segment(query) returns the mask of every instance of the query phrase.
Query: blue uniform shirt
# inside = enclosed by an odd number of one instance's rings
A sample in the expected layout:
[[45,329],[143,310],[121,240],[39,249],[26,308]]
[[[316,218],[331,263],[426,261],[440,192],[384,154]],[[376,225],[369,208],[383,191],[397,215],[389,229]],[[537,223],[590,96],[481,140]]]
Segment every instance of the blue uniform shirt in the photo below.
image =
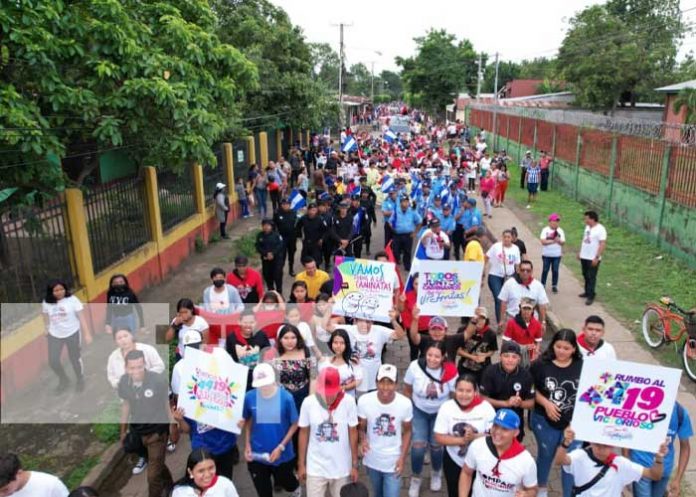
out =
[[422,220],[421,216],[411,208],[407,208],[405,212],[402,209],[400,205],[392,216],[391,221],[392,226],[397,234],[404,234],[414,232],[419,224],[421,224]]
[[480,211],[474,207],[475,208],[466,209],[460,219],[460,224],[462,224],[465,230],[467,230],[473,227],[480,226],[482,223],[482,217]]
[[382,205],[382,213],[384,214],[387,212],[392,212],[395,210],[396,206],[396,201],[391,199],[390,197],[387,197],[383,200]]
[[[675,451],[674,444],[677,439],[684,440],[693,436],[693,431],[690,418],[687,410],[679,404],[675,402],[675,408],[673,409],[669,424],[667,435],[670,441],[668,448],[668,452],[664,459],[664,464],[663,477],[669,478],[674,467]],[[645,467],[649,467],[653,466],[655,454],[643,451],[631,450],[629,459]],[[682,411],[678,415],[678,409]],[[681,416],[681,423],[678,422]]]
[[453,215],[445,216],[444,214],[438,218],[440,221],[442,230],[448,233],[450,233],[455,230],[455,220]]

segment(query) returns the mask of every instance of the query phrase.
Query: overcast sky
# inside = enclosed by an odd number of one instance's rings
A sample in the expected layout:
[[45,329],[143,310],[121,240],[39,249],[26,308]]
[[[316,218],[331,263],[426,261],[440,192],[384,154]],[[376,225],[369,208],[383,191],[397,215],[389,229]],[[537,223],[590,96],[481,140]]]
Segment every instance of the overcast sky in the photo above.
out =
[[[491,54],[499,52],[502,59],[518,61],[541,56],[553,56],[560,45],[568,26],[568,20],[578,11],[589,5],[603,2],[588,0],[504,0],[484,1],[430,0],[423,2],[379,0],[269,0],[290,14],[292,22],[302,27],[308,42],[328,42],[338,53],[339,29],[335,24],[341,22],[353,25],[344,28],[347,65],[362,61],[370,69],[370,62],[374,62],[375,74],[383,69],[398,70],[393,58],[412,55],[415,49],[414,37],[423,35],[429,28],[444,29],[456,35],[458,39],[467,38],[473,43],[475,50]],[[681,9],[686,23],[696,23],[696,0],[681,0]],[[696,36],[690,35],[681,51],[682,56],[690,50],[696,51]]]

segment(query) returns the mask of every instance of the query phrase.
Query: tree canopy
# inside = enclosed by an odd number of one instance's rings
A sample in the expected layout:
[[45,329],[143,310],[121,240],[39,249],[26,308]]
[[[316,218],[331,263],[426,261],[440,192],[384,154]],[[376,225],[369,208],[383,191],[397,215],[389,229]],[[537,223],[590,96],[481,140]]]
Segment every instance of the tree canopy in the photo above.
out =
[[442,112],[447,104],[451,104],[459,92],[463,91],[474,92],[477,84],[477,55],[471,43],[465,39],[457,42],[455,36],[443,30],[431,30],[423,37],[413,38],[417,46],[415,57],[405,58],[397,57],[396,61],[402,68],[402,78],[413,104],[433,112]]

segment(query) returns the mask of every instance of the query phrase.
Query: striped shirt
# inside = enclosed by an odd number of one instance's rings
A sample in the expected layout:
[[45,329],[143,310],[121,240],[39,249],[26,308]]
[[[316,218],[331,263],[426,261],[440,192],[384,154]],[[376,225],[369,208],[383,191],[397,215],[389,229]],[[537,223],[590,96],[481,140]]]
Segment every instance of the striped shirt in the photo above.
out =
[[530,183],[539,183],[540,179],[541,169],[538,164],[532,166],[527,168],[527,182]]

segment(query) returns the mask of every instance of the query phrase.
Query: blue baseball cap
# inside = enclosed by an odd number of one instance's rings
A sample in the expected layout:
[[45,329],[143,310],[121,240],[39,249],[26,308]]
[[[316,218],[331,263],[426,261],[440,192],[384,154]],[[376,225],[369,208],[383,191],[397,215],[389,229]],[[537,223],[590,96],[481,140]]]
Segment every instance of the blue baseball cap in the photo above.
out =
[[497,411],[496,415],[492,423],[506,429],[511,430],[515,430],[519,429],[520,425],[520,419],[517,413],[513,410],[504,408]]
[[467,203],[472,206],[476,206],[476,199],[474,198],[468,197],[467,199]]

